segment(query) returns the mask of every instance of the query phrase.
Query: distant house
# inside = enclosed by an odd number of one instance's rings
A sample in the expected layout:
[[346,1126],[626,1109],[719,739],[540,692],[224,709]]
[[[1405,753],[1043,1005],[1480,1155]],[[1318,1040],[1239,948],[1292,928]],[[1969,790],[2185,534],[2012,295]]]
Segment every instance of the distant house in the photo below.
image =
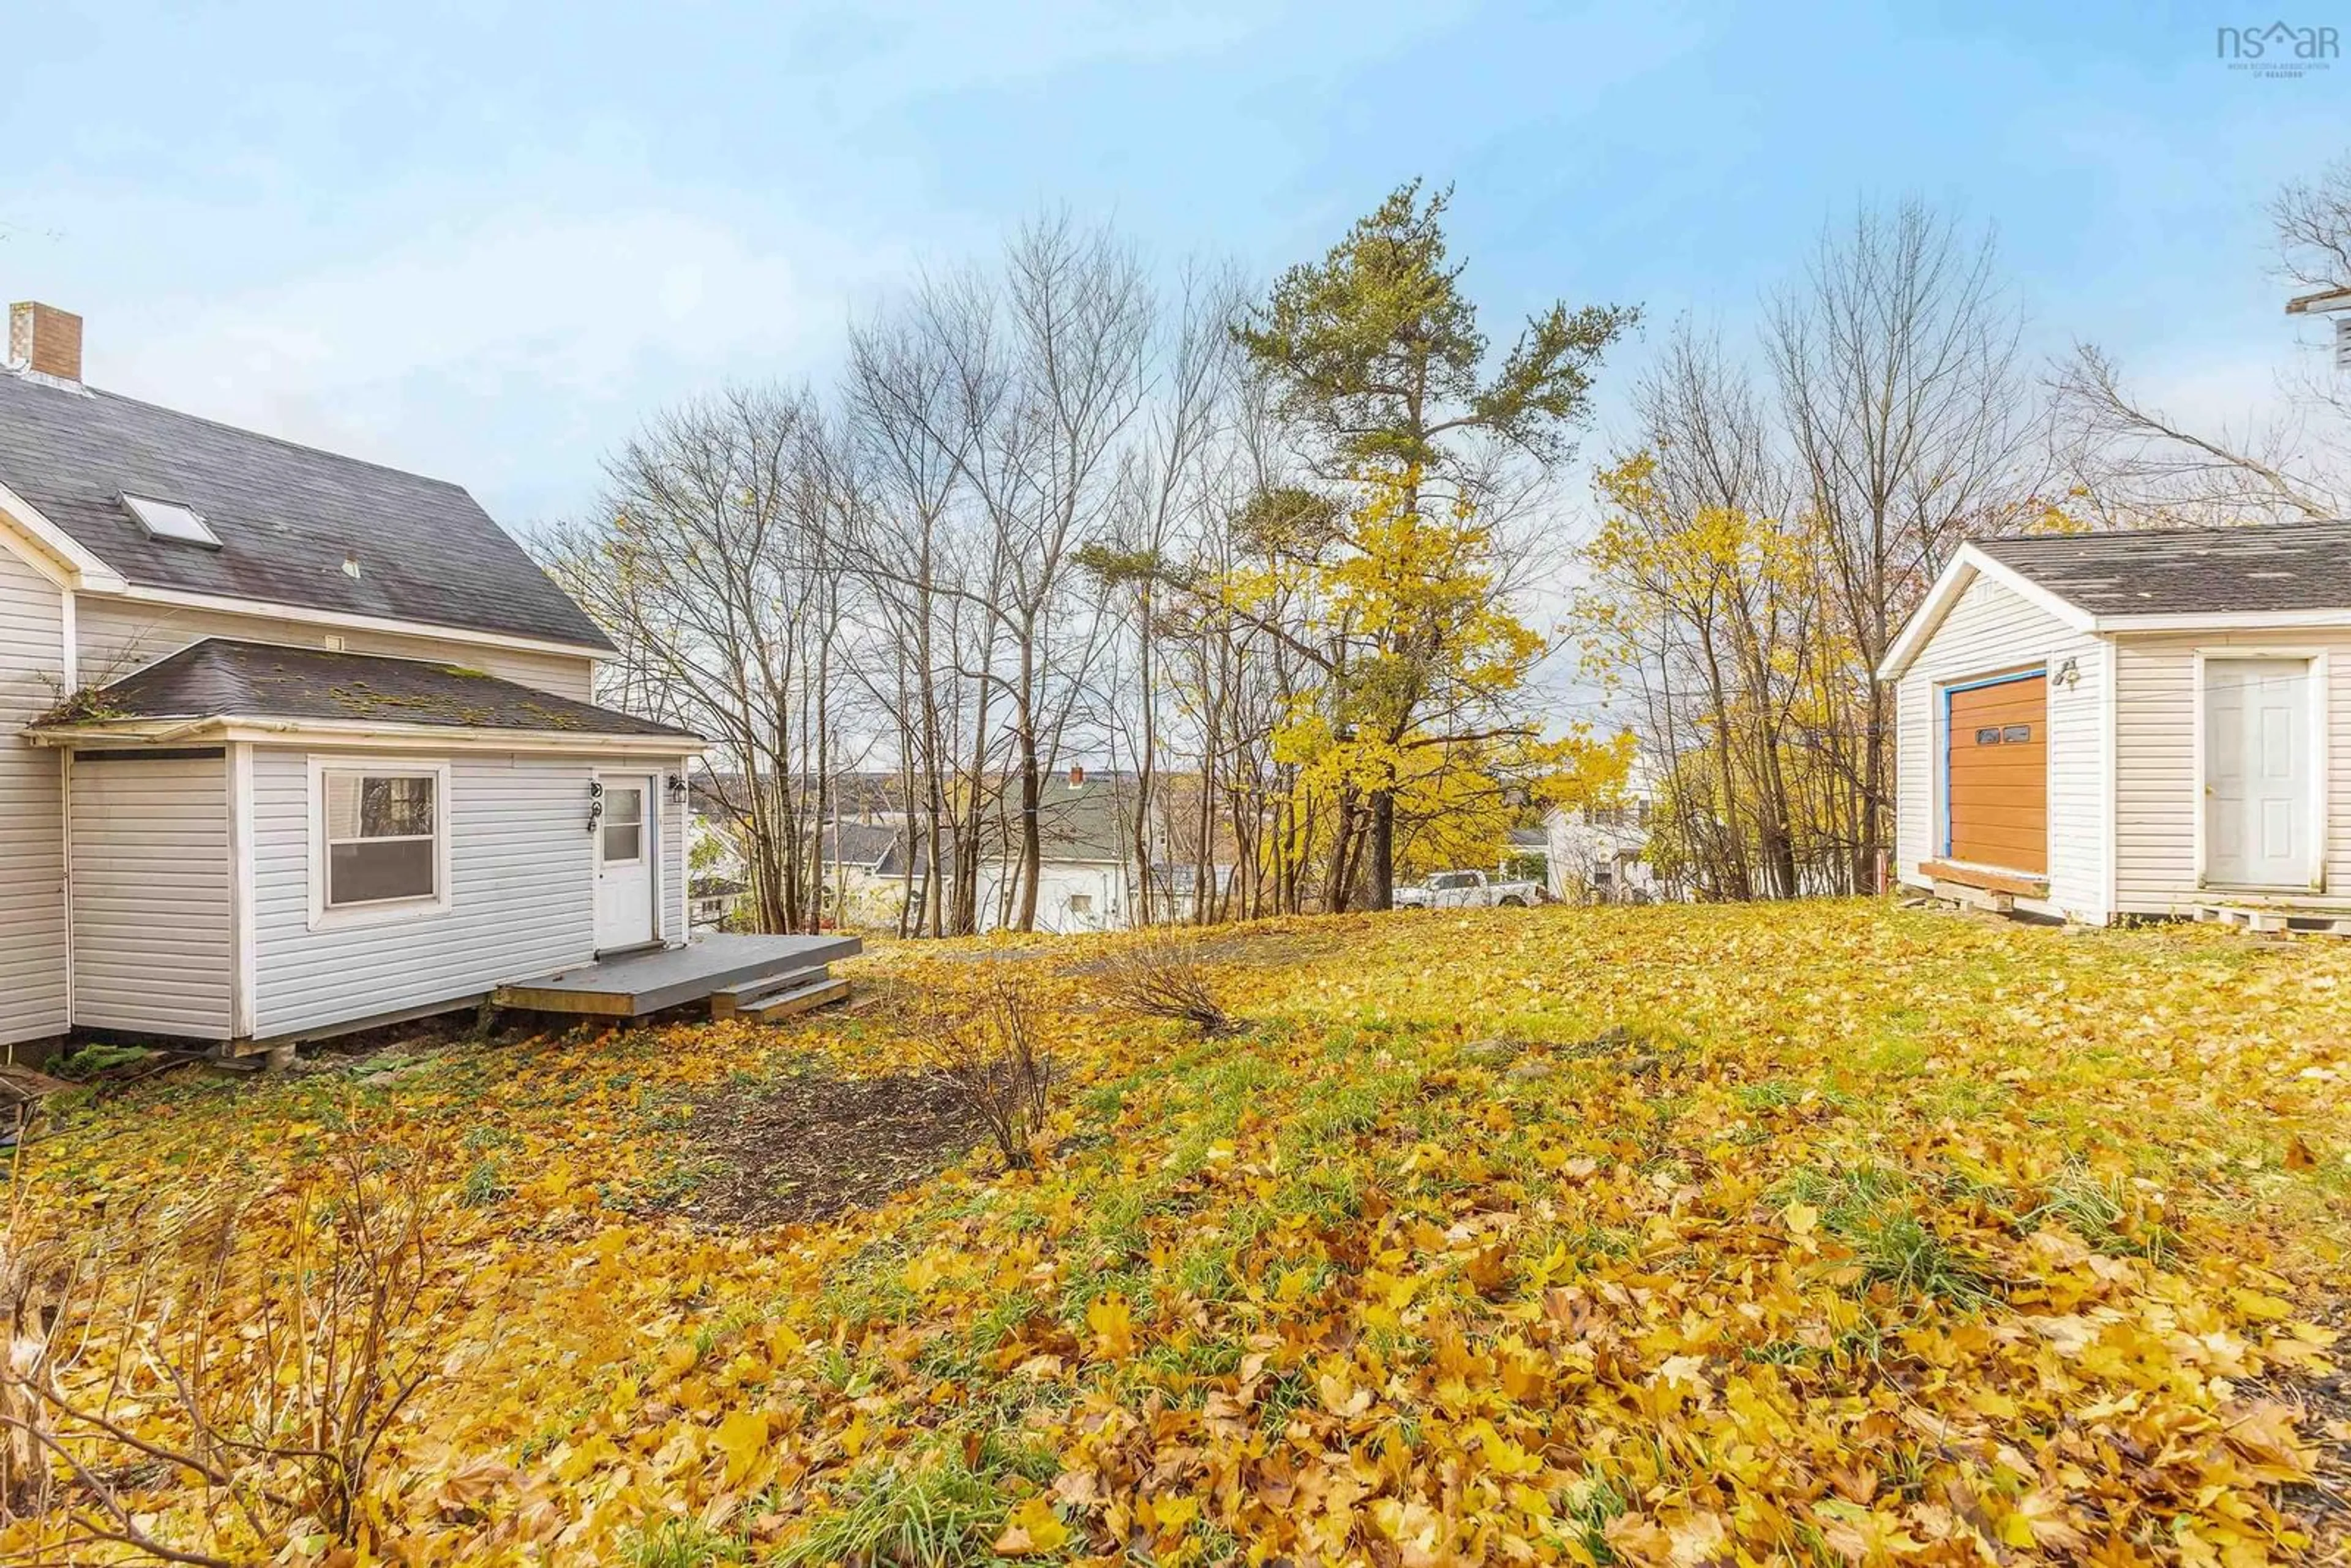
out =
[[[1035,928],[1060,933],[1123,929],[1134,922],[1144,870],[1134,852],[1138,789],[1134,775],[1120,772],[1093,774],[1082,768],[1072,768],[1042,782],[1039,806],[1040,858]],[[983,931],[1007,925],[1017,911],[1020,841],[1017,821],[1008,815],[990,825],[983,839],[978,893],[979,925]],[[1163,888],[1173,873],[1160,859],[1163,833],[1151,833],[1155,873]]]
[[1546,814],[1544,831],[1548,847],[1547,884],[1552,896],[1573,903],[1647,903],[1658,897],[1661,890],[1646,858],[1650,802],[1645,793],[1621,802],[1570,808],[1554,807]]
[[247,433],[86,386],[79,319],[41,305],[16,305],[0,386],[0,1045],[89,1029],[214,1042],[278,1043],[444,1009],[613,950],[683,941],[687,934],[684,773],[704,743],[687,732],[594,704],[595,662],[612,649],[585,615],[459,486]]
[[1551,847],[1549,830],[1543,827],[1514,828],[1508,831],[1503,859],[1499,870],[1506,879],[1524,879],[1548,884]]
[[845,926],[883,926],[895,925],[907,886],[899,861],[904,829],[878,821],[829,821],[817,833],[817,849],[823,863],[825,910],[828,917]]
[[[1071,932],[1125,928],[1136,917],[1145,873],[1134,849],[1140,781],[1133,771],[1092,771],[1081,766],[1047,776],[1040,783],[1039,811],[1040,856],[1035,925],[1040,931]],[[911,844],[896,774],[848,775],[831,784],[827,799],[842,809],[815,833],[811,850],[821,859],[826,915],[851,928],[893,928],[911,894],[920,897],[931,858],[927,846]],[[1145,834],[1155,919],[1189,919],[1201,874],[1187,847],[1197,835],[1196,792],[1184,775],[1162,775],[1153,800],[1152,825]],[[988,808],[977,825],[977,925],[987,932],[1016,922],[1021,859],[1018,780],[996,778]],[[726,775],[697,779],[693,789],[695,831],[714,843],[698,862],[716,874],[739,879],[747,874],[734,840],[740,779]],[[1228,834],[1206,880],[1219,888],[1230,873]],[[956,831],[949,825],[937,854],[942,866],[953,866],[958,855]],[[799,786],[805,798],[814,800],[813,782]]]
[[2122,917],[2200,915],[2262,924],[2332,924],[2351,916],[2351,521],[2009,538],[1964,545],[1891,646],[1878,674],[1898,691],[1897,873],[1904,883],[2038,914],[2098,925]]
[[702,874],[692,876],[689,885],[689,925],[695,928],[723,926],[737,917],[749,891],[748,885],[738,879],[723,875]]

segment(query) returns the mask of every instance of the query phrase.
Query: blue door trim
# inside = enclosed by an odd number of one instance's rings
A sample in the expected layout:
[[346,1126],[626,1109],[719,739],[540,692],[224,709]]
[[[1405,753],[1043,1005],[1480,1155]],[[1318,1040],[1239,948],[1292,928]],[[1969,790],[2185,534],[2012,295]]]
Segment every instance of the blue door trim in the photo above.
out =
[[1940,720],[1941,733],[1938,755],[1939,773],[1940,833],[1940,856],[1949,858],[1953,849],[1950,793],[1951,697],[1959,693],[2032,679],[2046,679],[2046,664],[2027,669],[1948,685],[1941,687]]

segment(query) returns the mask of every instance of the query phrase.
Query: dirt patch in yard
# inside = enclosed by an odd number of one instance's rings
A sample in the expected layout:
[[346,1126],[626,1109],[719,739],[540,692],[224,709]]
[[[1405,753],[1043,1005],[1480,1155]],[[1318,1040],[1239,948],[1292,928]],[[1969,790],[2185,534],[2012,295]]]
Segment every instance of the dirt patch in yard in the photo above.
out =
[[2299,1411],[2304,1435],[2311,1439],[2315,1455],[2313,1480],[2283,1486],[2282,1496],[2288,1510],[2300,1515],[2314,1537],[2314,1561],[2351,1563],[2351,1371],[2343,1367],[2343,1348],[2351,1345],[2351,1296],[2328,1296],[2310,1319],[2340,1334],[2331,1371],[2309,1377],[2254,1380],[2241,1390],[2247,1399],[2282,1398]]
[[987,1133],[951,1086],[933,1076],[906,1074],[858,1079],[841,1078],[812,1066],[789,1077],[754,1087],[730,1089],[696,1103],[692,1124],[698,1177],[678,1209],[697,1221],[716,1226],[755,1228],[822,1221],[852,1209],[870,1207],[963,1159]]

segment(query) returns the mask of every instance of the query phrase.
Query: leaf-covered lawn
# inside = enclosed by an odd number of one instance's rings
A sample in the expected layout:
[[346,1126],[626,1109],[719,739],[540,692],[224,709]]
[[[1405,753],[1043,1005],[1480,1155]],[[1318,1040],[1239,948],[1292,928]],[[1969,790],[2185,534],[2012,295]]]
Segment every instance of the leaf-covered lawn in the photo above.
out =
[[[433,1333],[450,1370],[421,1393],[385,1457],[372,1507],[382,1550],[415,1562],[985,1562],[993,1556],[1191,1563],[2263,1561],[2342,1553],[2350,1415],[2330,1349],[2351,1282],[2351,944],[2267,944],[2195,929],[2073,935],[1852,904],[1751,908],[1510,911],[1305,921],[1215,935],[1210,951],[1244,1033],[1208,1042],[1113,1017],[1092,998],[1088,942],[893,948],[853,971],[894,996],[978,985],[996,963],[1037,977],[1073,1074],[1040,1172],[999,1176],[983,1153],[872,1209],[810,1227],[704,1226],[684,1216],[742,1140],[697,1138],[695,1113],[812,1071],[871,1076],[914,1063],[894,1003],[778,1030],[731,1025],[451,1048],[392,1076],[333,1072],[260,1085],[181,1077],[110,1101],[28,1158],[36,1204],[86,1228],[176,1184],[282,1184],[340,1139],[445,1151]],[[193,1527],[193,1500],[148,1477],[160,1531]]]

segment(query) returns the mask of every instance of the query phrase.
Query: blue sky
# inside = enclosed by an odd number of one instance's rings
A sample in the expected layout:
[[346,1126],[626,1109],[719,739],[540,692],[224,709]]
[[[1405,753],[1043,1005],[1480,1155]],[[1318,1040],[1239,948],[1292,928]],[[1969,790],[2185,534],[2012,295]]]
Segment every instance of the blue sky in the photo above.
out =
[[662,403],[731,379],[826,376],[846,328],[923,266],[960,262],[1048,203],[1114,221],[1159,261],[1231,258],[1256,278],[1319,252],[1397,181],[1416,174],[1458,184],[1454,239],[1493,333],[1548,298],[1640,301],[1657,333],[1685,312],[1736,330],[1801,263],[1822,223],[1861,198],[1917,194],[1995,227],[2040,352],[2090,338],[2179,410],[2242,415],[2287,355],[2283,286],[2266,274],[2262,206],[2276,185],[2351,149],[2351,60],[2299,81],[2232,75],[2214,58],[2214,8],[2098,5],[1749,7],[1044,4],[983,12],[908,5],[384,5],[371,23],[317,6],[106,5],[23,6],[0,49],[0,296],[45,298],[87,316],[89,377],[99,385],[462,481],[516,529],[589,505],[601,455]]

